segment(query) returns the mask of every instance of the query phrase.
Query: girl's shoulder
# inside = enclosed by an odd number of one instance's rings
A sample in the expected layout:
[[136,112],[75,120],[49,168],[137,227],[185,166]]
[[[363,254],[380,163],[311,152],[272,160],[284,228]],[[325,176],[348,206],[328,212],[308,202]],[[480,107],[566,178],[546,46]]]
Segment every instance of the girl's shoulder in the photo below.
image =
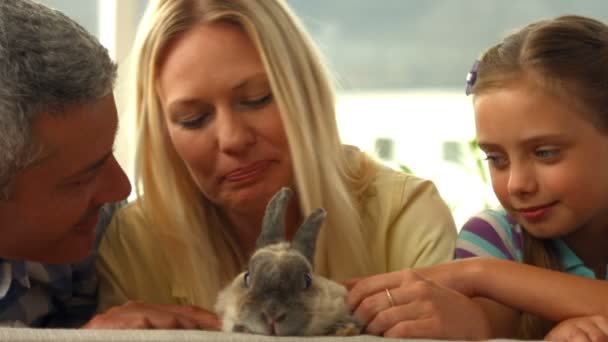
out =
[[472,217],[464,224],[459,233],[455,254],[455,258],[463,258],[475,256],[489,256],[512,260],[521,261],[523,254],[523,237],[521,228],[517,222],[503,209],[488,209],[479,213]]

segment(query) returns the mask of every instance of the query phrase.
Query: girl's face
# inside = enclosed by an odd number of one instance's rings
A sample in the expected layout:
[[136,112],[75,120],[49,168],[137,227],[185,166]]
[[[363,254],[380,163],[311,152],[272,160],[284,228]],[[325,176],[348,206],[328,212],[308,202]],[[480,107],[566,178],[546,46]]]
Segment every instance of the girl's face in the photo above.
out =
[[242,30],[233,25],[217,23],[195,26],[171,45],[161,66],[158,81],[158,90],[170,139],[198,187],[210,201],[232,213],[263,212],[267,202],[280,187],[292,185],[292,170],[288,144],[279,111],[275,102],[265,70],[256,49]]
[[540,238],[569,237],[596,237],[606,231],[608,224],[608,136],[599,131],[580,108],[573,106],[542,89],[532,81],[523,81],[516,84],[477,95],[474,100],[477,138],[481,148],[487,156],[493,188],[501,205],[533,235]]

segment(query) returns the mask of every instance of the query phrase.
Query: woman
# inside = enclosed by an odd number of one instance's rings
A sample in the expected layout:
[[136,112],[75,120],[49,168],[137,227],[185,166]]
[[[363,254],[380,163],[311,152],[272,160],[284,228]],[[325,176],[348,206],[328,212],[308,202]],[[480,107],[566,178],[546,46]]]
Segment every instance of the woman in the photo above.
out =
[[118,213],[103,242],[99,264],[101,279],[101,310],[132,300],[158,304],[189,304],[208,310],[212,308],[218,291],[243,269],[245,261],[254,248],[266,204],[273,194],[285,185],[294,189],[296,196],[287,213],[287,236],[293,234],[304,214],[317,207],[326,209],[328,217],[319,237],[315,266],[318,273],[335,280],[442,262],[451,258],[456,232],[449,210],[431,182],[385,168],[355,148],[342,146],[335,118],[333,89],[315,48],[297,20],[283,1],[224,0],[208,1],[182,0],[163,0],[150,4],[138,36],[136,111],[140,125],[136,166],[137,201]]

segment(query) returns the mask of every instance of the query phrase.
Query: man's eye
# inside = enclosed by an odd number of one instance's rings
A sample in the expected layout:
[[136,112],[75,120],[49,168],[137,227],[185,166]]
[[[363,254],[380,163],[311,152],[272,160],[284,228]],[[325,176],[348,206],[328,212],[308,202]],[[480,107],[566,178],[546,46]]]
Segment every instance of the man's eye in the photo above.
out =
[[88,185],[89,184],[96,178],[96,174],[94,174],[69,182],[68,185],[75,188],[76,188]]

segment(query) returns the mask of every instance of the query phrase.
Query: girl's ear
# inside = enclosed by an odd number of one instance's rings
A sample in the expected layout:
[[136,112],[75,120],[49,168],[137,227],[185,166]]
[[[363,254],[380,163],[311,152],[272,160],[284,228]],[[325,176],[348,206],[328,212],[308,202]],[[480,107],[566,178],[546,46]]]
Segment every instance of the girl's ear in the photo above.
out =
[[321,208],[317,208],[311,213],[298,229],[294,236],[292,243],[293,247],[304,255],[312,265],[314,262],[314,258],[317,236],[323,222],[326,217],[326,211]]
[[284,187],[274,195],[267,205],[260,234],[256,242],[256,248],[259,248],[284,240],[285,228],[285,215],[288,202],[292,194],[291,189]]

